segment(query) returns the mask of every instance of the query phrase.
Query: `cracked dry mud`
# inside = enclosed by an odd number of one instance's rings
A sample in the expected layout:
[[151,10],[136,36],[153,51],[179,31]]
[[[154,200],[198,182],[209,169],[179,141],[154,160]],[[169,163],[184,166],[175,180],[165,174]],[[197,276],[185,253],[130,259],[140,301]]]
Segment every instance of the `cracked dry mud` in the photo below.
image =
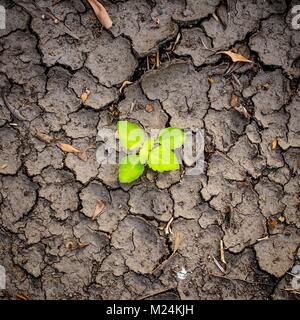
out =
[[[19,294],[35,299],[135,299],[147,296],[153,299],[299,299],[299,292],[291,291],[291,269],[300,264],[300,118],[299,59],[300,31],[291,27],[291,8],[300,2],[279,0],[261,1],[143,0],[103,1],[114,23],[110,31],[102,29],[86,2],[77,0],[37,0],[38,8],[31,1],[0,0],[7,13],[7,28],[0,31],[0,86],[6,89],[8,102],[24,116],[24,121],[16,119],[0,100],[0,262],[7,270],[7,290],[0,290],[0,299],[15,299]],[[188,176],[178,171],[156,175],[148,170],[140,181],[128,186],[118,184],[116,167],[98,163],[96,159],[97,131],[104,128],[114,129],[117,119],[131,119],[141,124],[146,130],[163,128],[168,125],[192,129],[203,128],[205,133],[205,169],[201,175]],[[171,230],[182,234],[182,241],[176,254],[156,272],[151,272],[171,255],[174,236],[165,234],[164,229],[172,217]],[[253,61],[247,64],[233,63],[225,56],[213,54],[217,50],[228,50],[233,47]],[[56,146],[61,142],[70,144],[88,153],[86,161],[72,153],[66,154]],[[214,259],[220,260],[220,240],[224,242],[226,266],[225,272],[219,269]],[[99,198],[106,202],[106,209],[93,220],[94,205]],[[58,140],[50,144],[36,139],[36,131],[42,131]],[[86,88],[92,92],[83,105],[79,98]],[[188,272],[186,279],[180,280],[176,274],[183,266]],[[126,79],[134,82],[120,93],[119,88]],[[158,69],[153,62],[153,56],[159,50],[160,62]],[[48,10],[61,22],[55,23]],[[149,56],[151,70],[146,69]]]

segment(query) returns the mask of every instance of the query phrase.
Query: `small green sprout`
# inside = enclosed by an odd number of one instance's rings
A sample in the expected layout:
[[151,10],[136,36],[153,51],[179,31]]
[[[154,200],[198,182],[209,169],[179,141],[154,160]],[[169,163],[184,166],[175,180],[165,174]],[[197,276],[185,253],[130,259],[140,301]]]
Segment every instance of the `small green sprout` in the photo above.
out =
[[121,161],[119,165],[119,171],[118,175],[120,183],[130,183],[138,179],[143,174],[146,163],[154,171],[162,172],[174,170],[178,170],[180,168],[180,164],[173,149],[180,148],[184,142],[184,130],[172,127],[165,128],[160,131],[156,141],[152,138],[146,138],[146,135],[142,128],[136,124],[128,121],[119,121],[117,125],[119,141],[125,150],[135,152],[135,154],[126,155]]

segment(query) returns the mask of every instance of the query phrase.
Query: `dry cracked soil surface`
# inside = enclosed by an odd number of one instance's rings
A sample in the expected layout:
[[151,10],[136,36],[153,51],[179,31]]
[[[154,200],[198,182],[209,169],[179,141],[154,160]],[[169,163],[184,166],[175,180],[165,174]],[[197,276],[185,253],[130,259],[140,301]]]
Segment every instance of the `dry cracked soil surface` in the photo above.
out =
[[[299,57],[300,31],[292,28],[292,7],[300,2],[279,0],[257,1],[235,0],[145,0],[103,1],[114,23],[109,31],[102,29],[86,1],[24,0],[20,1],[0,0],[0,4],[6,8],[7,28],[0,31],[0,84],[12,111],[0,99],[0,264],[6,268],[6,290],[0,290],[0,298],[5,299],[244,299],[299,299],[299,292],[292,285],[294,268],[300,265],[300,214],[299,210],[300,138],[300,98],[299,91],[300,61]],[[117,120],[126,118],[138,122],[147,130],[169,126],[194,129],[203,128],[205,133],[205,166],[203,174],[193,176],[184,174],[188,161],[180,172],[157,174],[148,170],[139,181],[131,185],[119,185],[115,166],[97,163],[96,151],[102,145],[96,138],[98,129],[108,128],[115,130]],[[252,61],[248,63],[234,63],[226,56],[215,52],[232,48]],[[58,143],[67,143],[86,152],[80,156],[58,149]],[[91,219],[98,198],[106,202],[106,208],[95,220]],[[183,236],[178,250],[167,262],[163,263],[171,254],[176,232]],[[39,140],[36,132],[43,132],[52,138],[48,142]],[[80,98],[87,88],[91,92],[84,104]],[[224,244],[225,265],[220,258],[220,243]],[[172,233],[166,235],[165,228],[170,218]],[[120,92],[120,87],[125,80],[133,82]],[[188,272],[184,275],[178,273],[183,267]]]

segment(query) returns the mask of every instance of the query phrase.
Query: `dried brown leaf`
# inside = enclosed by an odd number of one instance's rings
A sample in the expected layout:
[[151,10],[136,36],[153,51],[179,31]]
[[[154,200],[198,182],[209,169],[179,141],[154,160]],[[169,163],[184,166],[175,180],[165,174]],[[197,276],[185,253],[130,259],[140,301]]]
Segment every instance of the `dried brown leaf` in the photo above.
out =
[[91,91],[87,89],[83,91],[80,96],[81,103],[85,103],[89,96],[90,96],[91,92]]
[[155,65],[156,63],[156,54],[153,54],[149,56],[149,62],[151,65]]
[[233,94],[232,95],[230,101],[230,105],[234,108],[236,108],[238,106],[239,102],[239,100],[237,96]]
[[251,116],[246,108],[242,105],[237,105],[239,106],[235,107],[235,111],[236,110],[242,114],[246,119],[250,119],[251,117]]
[[274,219],[273,220],[272,218],[268,220],[268,224],[271,229],[273,229],[277,227],[278,223],[278,221]]
[[81,250],[82,249],[89,246],[91,244],[89,243],[79,243],[78,246]]
[[62,143],[57,146],[64,152],[69,153],[79,153],[82,151],[78,149],[72,146],[72,145]]
[[92,220],[94,220],[105,210],[106,206],[106,202],[100,199],[96,199],[96,204],[95,209],[92,216]]
[[221,51],[217,52],[217,54],[221,54],[221,53],[225,54],[230,57],[233,62],[245,62],[249,63],[253,62],[242,55],[237,53],[231,52],[233,51],[227,50],[229,51]]
[[208,80],[209,84],[211,85],[215,83],[216,82],[213,78],[209,77]]
[[16,297],[17,300],[30,300],[30,297],[28,295],[24,294],[17,294]]
[[182,234],[180,232],[176,232],[175,237],[174,243],[173,246],[173,251],[172,255],[174,255],[177,251],[179,247],[182,240]]
[[78,244],[76,242],[72,241],[68,241],[66,244],[66,248],[71,251],[76,250],[78,248]]
[[145,106],[145,110],[149,113],[153,112],[154,110],[154,106],[152,104],[148,104]]
[[95,14],[100,22],[103,26],[104,28],[108,29],[112,27],[112,21],[108,13],[103,5],[96,0],[88,0],[88,1],[95,13]]
[[9,166],[5,164],[4,165],[0,165],[0,170],[3,170],[7,168]]
[[50,136],[47,134],[41,131],[36,131],[35,136],[38,139],[43,142],[50,143],[54,142],[55,140],[55,138]]

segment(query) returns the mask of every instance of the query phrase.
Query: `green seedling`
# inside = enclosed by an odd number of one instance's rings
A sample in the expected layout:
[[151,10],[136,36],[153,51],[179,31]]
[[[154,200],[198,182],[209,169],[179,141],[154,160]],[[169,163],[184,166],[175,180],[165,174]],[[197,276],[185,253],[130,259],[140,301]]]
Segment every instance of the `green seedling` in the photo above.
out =
[[142,128],[136,124],[128,121],[119,121],[117,125],[119,139],[120,143],[126,151],[134,152],[134,154],[126,155],[120,162],[119,167],[118,178],[121,183],[130,183],[138,179],[142,175],[147,164],[154,171],[162,172],[174,170],[178,170],[180,168],[180,164],[175,154],[174,150],[181,147],[184,143],[184,130],[172,127],[165,128],[160,131],[156,141],[152,138],[146,138],[146,134]]

